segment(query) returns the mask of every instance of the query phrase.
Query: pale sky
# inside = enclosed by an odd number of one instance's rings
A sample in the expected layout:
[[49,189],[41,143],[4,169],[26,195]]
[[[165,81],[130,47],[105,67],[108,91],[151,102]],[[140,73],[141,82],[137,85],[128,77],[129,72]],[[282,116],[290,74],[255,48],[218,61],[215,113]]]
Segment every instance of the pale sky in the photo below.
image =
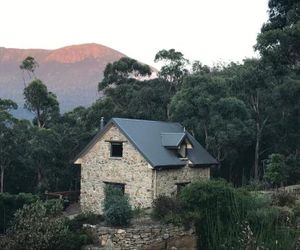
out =
[[131,57],[152,65],[155,54],[160,50],[173,48],[183,53],[187,59],[200,61],[205,64],[212,65],[219,62],[240,61],[247,57],[255,56],[253,46],[262,25],[267,19],[267,0],[154,0],[150,1],[142,0],[0,0],[0,47],[15,48],[36,48],[53,49],[69,45],[85,43],[99,43],[117,50]]

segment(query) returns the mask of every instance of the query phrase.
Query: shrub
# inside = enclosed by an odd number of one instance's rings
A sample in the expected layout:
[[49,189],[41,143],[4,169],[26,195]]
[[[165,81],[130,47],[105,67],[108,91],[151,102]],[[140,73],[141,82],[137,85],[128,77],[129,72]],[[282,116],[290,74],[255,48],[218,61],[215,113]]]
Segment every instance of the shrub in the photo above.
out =
[[296,197],[292,194],[284,191],[279,191],[272,194],[272,201],[273,205],[282,206],[292,206],[294,205],[296,201]]
[[247,219],[254,234],[257,246],[263,246],[267,249],[296,249],[297,239],[297,231],[294,227],[294,215],[290,211],[277,207],[267,207],[249,211]]
[[201,249],[230,249],[234,246],[238,248],[244,248],[240,245],[238,236],[241,231],[241,225],[242,219],[245,213],[243,203],[247,199],[249,199],[250,195],[246,196],[244,189],[240,192],[224,181],[220,180],[202,180],[197,182],[192,183],[181,192],[180,199],[185,203],[185,209],[195,218],[192,218],[195,222],[197,234],[202,235],[199,238],[199,244]]
[[77,232],[81,230],[83,224],[95,224],[99,223],[105,219],[101,216],[103,215],[97,215],[91,212],[86,212],[88,213],[81,213],[79,214],[69,221],[69,226],[72,231],[77,231]]
[[266,170],[264,176],[264,178],[268,181],[273,185],[278,187],[279,186],[286,182],[288,178],[287,170],[284,155],[278,154],[271,154],[267,160]]
[[153,201],[153,205],[152,216],[154,219],[160,219],[158,220],[166,219],[166,217],[170,217],[169,218],[173,215],[180,213],[181,213],[182,209],[182,203],[175,197],[170,197],[162,195]]
[[46,202],[38,201],[29,205],[25,205],[22,209],[17,211],[15,215],[15,220],[12,227],[8,231],[6,236],[1,243],[1,249],[42,250],[54,249],[59,250],[68,249],[72,250],[79,249],[84,242],[82,238],[79,237],[69,230],[66,219],[62,215],[62,204],[57,201]]
[[295,217],[300,219],[300,206],[296,206],[293,210],[293,212]]
[[249,191],[258,191],[265,190],[270,188],[270,186],[267,181],[262,181],[255,179],[251,179],[248,184],[244,187]]
[[38,200],[39,198],[38,196],[28,193],[21,193],[16,195],[12,194],[4,193],[0,193],[0,233],[4,233],[7,228],[11,225],[14,215],[14,214],[17,210],[22,208],[24,204],[30,204]]
[[107,186],[105,189],[105,196],[103,208],[103,212],[104,218],[106,223],[113,226],[125,226],[129,225],[133,215],[132,209],[129,203],[129,200],[127,195],[123,195],[122,191],[116,188],[111,187]]

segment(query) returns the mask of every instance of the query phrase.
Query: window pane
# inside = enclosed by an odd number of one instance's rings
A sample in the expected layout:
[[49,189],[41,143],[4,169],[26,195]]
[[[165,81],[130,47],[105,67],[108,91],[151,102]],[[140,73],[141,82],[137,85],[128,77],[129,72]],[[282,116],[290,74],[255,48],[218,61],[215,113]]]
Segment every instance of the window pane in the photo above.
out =
[[111,143],[111,156],[114,157],[122,157],[123,153],[123,147],[122,143],[118,143],[114,142],[115,143]]

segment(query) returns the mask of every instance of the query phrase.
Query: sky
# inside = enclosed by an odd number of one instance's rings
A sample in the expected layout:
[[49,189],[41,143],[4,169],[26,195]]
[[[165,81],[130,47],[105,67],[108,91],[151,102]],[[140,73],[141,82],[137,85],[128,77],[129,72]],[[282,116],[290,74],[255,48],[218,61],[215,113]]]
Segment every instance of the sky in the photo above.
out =
[[172,48],[183,53],[186,58],[192,61],[198,60],[205,64],[212,66],[220,62],[241,61],[247,57],[257,56],[253,49],[257,36],[263,23],[267,21],[267,0],[151,0],[26,0],[0,0],[0,47],[15,48],[33,48],[54,49],[69,45],[85,43],[98,43],[108,46],[142,62],[154,65],[154,56],[159,50]]

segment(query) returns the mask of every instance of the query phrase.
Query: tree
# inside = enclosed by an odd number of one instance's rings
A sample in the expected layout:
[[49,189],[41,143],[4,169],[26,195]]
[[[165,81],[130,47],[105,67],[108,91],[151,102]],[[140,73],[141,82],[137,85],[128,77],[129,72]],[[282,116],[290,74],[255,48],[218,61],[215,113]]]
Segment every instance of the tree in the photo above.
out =
[[151,75],[151,68],[147,65],[143,64],[139,62],[134,59],[128,57],[124,57],[119,60],[115,62],[107,64],[107,65],[104,71],[104,77],[102,81],[98,83],[98,89],[99,91],[103,90],[107,87],[113,85],[118,85],[126,83],[131,80],[132,81],[133,81],[139,78],[149,76]]
[[4,191],[4,179],[5,169],[11,166],[11,162],[12,162],[15,143],[14,132],[14,126],[16,121],[9,112],[12,109],[17,109],[17,104],[10,100],[4,99],[0,99],[0,173],[1,171],[0,181],[1,185],[0,186],[0,192],[3,193]]
[[31,138],[29,142],[29,151],[27,156],[28,162],[34,169],[36,173],[37,179],[37,190],[40,191],[49,186],[48,181],[49,172],[56,166],[57,162],[58,152],[61,147],[59,138],[57,133],[51,129],[39,128],[34,127],[31,132]]
[[167,50],[163,49],[165,50],[160,50],[155,56],[154,62],[163,62],[165,63],[161,68],[159,75],[162,78],[170,82],[170,91],[174,94],[180,87],[182,83],[183,77],[187,75],[188,74],[188,70],[186,68],[188,61],[181,52],[179,52],[174,49]]
[[26,87],[26,83],[24,73],[27,72],[30,81],[34,76],[35,79],[35,69],[39,66],[38,62],[34,59],[34,57],[29,56],[25,58],[19,66],[22,71],[23,75],[23,79],[25,87]]
[[209,129],[210,121],[214,103],[215,103],[221,98],[226,96],[227,89],[225,83],[223,79],[218,77],[213,77],[209,75],[192,75],[185,78],[183,82],[183,85],[180,91],[178,91],[172,99],[170,105],[170,116],[172,120],[176,121],[180,121],[195,135],[201,138],[204,138],[205,145],[208,150],[209,146]]
[[231,92],[239,98],[244,101],[247,106],[252,112],[252,116],[255,122],[256,132],[254,159],[254,178],[258,179],[261,175],[260,162],[260,156],[262,152],[262,139],[267,127],[270,123],[273,108],[273,90],[280,80],[275,78],[272,69],[261,61],[254,59],[246,59],[243,65],[236,65],[234,64],[230,65],[228,69],[234,76],[230,78]]
[[43,84],[41,80],[37,79],[29,84],[24,90],[25,103],[24,107],[35,114],[36,121],[39,128],[43,128],[49,120],[58,116],[59,112],[59,105],[56,96],[52,92],[48,92],[46,85]]
[[261,29],[261,33],[257,37],[257,43],[255,49],[260,51],[261,55],[268,60],[272,61],[277,68],[281,64],[294,66],[298,67],[300,60],[300,4],[298,0],[269,0],[269,18],[268,22],[263,25]]
[[277,187],[282,186],[286,182],[288,177],[287,172],[287,170],[285,162],[285,158],[283,155],[279,154],[271,154],[268,159],[267,161],[265,175],[264,173],[264,178],[272,184]]

